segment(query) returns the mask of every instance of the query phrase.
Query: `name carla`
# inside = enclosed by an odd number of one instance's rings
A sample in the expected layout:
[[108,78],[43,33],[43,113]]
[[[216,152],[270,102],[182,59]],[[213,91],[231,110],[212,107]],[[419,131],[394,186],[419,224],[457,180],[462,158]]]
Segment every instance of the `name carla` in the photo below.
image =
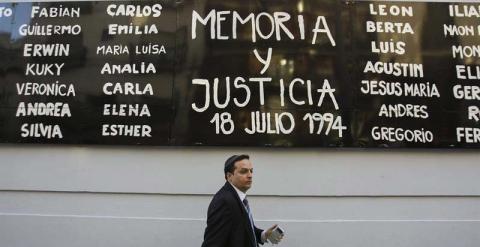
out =
[[147,83],[146,85],[142,85],[138,83],[124,82],[126,83],[116,83],[108,82],[104,84],[103,89],[104,94],[109,95],[113,95],[117,94],[124,95],[153,95],[153,89],[151,84]]

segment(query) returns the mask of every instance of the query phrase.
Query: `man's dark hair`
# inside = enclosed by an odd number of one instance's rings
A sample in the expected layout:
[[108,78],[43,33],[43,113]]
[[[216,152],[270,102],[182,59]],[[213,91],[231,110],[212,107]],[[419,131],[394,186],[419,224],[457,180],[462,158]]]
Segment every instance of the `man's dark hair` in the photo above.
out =
[[249,155],[243,154],[239,155],[234,155],[228,158],[225,163],[224,167],[224,171],[225,179],[227,179],[227,173],[232,173],[233,175],[235,168],[235,164],[238,160],[239,161],[246,159],[249,159]]

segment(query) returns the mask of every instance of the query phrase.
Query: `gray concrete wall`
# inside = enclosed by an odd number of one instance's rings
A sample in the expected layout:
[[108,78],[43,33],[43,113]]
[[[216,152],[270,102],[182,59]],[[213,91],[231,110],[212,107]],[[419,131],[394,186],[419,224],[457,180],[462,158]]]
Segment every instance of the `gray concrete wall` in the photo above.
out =
[[420,150],[416,151],[329,149],[246,149],[119,147],[19,146],[2,145],[0,149],[0,246],[14,247],[47,246],[51,247],[78,246],[181,246],[200,246],[202,239],[208,203],[212,196],[224,182],[222,166],[225,158],[232,153],[250,153],[254,167],[254,186],[249,193],[254,214],[259,226],[265,227],[278,222],[287,232],[287,236],[280,246],[367,246],[371,247],[400,246],[478,246],[480,238],[476,231],[480,225],[479,153],[475,151],[450,151]]

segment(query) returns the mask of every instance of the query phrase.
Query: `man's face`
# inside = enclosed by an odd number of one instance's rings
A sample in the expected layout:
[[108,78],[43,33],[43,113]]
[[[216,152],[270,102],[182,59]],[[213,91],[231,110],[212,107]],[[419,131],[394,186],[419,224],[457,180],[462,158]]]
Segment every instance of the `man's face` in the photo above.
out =
[[227,173],[227,177],[228,181],[241,191],[245,192],[252,186],[253,168],[252,164],[249,159],[245,159],[243,160],[237,161],[234,165],[234,169],[233,174],[231,173]]

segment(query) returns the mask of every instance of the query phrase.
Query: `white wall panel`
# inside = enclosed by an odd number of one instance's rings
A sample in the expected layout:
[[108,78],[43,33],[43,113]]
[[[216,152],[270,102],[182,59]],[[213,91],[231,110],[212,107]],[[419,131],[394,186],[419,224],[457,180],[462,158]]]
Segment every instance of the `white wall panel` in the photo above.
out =
[[223,162],[229,155],[239,153],[250,153],[255,170],[253,194],[270,195],[305,195],[309,196],[368,195],[376,196],[387,195],[480,195],[478,176],[480,172],[480,153],[476,151],[446,150],[420,150],[412,151],[390,150],[314,149],[258,149],[204,148],[107,147],[32,146],[31,146],[5,146],[0,147],[0,190],[81,191],[104,192],[142,193],[200,194],[212,194],[223,181]]
[[[61,216],[42,216],[20,215],[10,216],[0,215],[0,238],[3,246],[15,247],[36,246],[102,247],[107,246],[125,247],[192,246],[200,246],[203,232],[203,221],[194,221],[135,218],[79,217]],[[477,247],[480,240],[480,235],[477,234],[480,222],[475,221],[341,221],[325,221],[321,222],[289,222],[288,235],[279,247],[307,247],[330,246],[340,247],[355,246],[382,247],[388,246],[403,247],[422,247],[426,246],[447,247]],[[260,222],[260,224],[266,224],[271,222]]]
[[[255,218],[259,220],[288,222],[292,221],[357,220],[378,220],[382,221],[395,220],[409,221],[414,220],[452,220],[456,221],[469,220],[480,220],[480,197],[281,197],[249,196]],[[67,215],[95,217],[124,217],[190,219],[205,221],[207,208],[212,195],[168,195],[146,194],[115,194],[93,193],[23,192],[0,192],[0,214],[9,215],[19,214],[28,215]]]

